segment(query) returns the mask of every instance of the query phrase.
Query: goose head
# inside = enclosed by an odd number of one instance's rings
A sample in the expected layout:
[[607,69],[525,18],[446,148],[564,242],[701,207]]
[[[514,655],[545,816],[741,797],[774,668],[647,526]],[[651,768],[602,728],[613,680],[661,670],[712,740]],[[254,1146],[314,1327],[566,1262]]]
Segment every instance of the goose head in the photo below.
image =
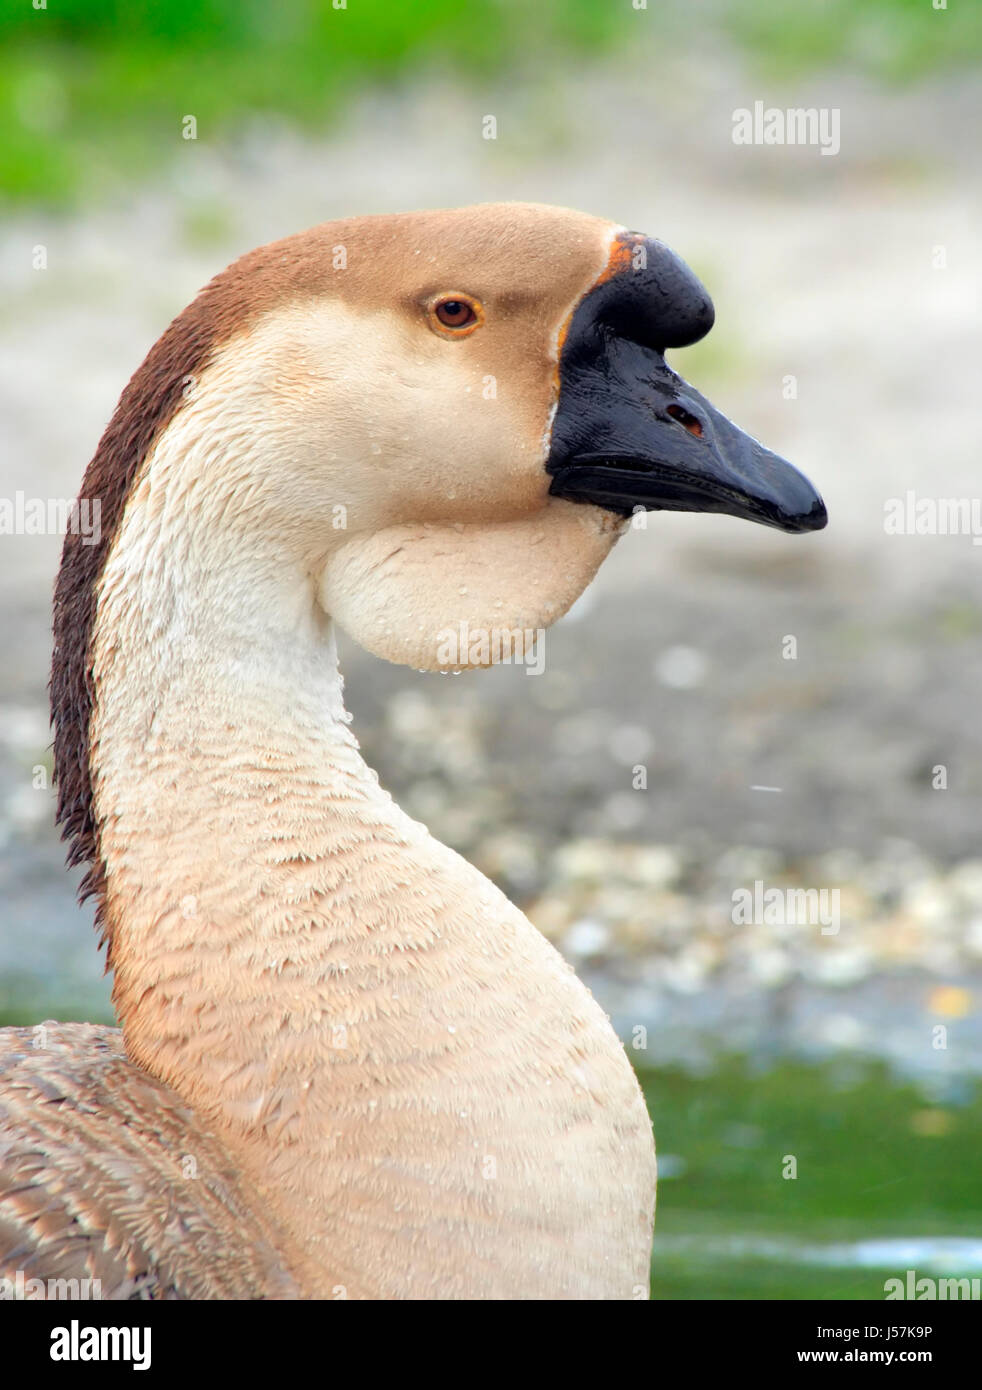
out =
[[[229,545],[258,572],[301,573],[312,581],[316,603],[365,647],[384,658],[429,670],[446,665],[442,635],[462,622],[472,630],[539,630],[558,618],[579,596],[637,508],[726,512],[789,531],[813,530],[826,522],[823,503],[803,475],[735,427],[667,365],[665,352],[701,339],[714,322],[710,297],[692,272],[662,243],[578,212],[537,205],[505,204],[335,222],[250,253],[217,277],[185,314],[170,367],[185,383],[168,431],[196,461],[185,508],[211,513],[212,568]],[[201,341],[208,353],[187,370],[187,346]]]
[[713,324],[712,302],[695,275],[662,243],[566,208],[490,203],[470,208],[333,222],[248,254],[217,277],[187,312],[183,339],[210,338],[207,359],[182,375],[182,397],[167,432],[177,431],[207,469],[207,508],[214,518],[214,563],[230,533],[257,571],[280,568],[312,578],[316,602],[369,651],[424,670],[443,666],[441,634],[463,622],[472,630],[540,630],[561,615],[586,586],[636,508],[725,512],[794,532],[826,524],[822,501],[802,474],[735,427],[667,365],[665,350],[697,341]]

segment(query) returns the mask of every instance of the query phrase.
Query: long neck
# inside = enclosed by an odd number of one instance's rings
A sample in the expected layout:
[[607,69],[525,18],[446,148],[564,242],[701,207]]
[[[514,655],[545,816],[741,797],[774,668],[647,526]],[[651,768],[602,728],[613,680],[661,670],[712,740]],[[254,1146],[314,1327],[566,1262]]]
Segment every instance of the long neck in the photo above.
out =
[[171,505],[138,497],[128,510],[102,579],[94,644],[93,762],[118,1010],[131,1056],[173,1086],[225,1140],[290,1235],[309,1291],[354,1296],[610,1293],[645,1281],[652,1182],[650,1133],[629,1068],[600,1010],[549,945],[488,881],[399,810],[360,757],[344,711],[329,620],[317,609],[309,576],[285,556],[236,555],[230,538],[197,536],[163,547]]

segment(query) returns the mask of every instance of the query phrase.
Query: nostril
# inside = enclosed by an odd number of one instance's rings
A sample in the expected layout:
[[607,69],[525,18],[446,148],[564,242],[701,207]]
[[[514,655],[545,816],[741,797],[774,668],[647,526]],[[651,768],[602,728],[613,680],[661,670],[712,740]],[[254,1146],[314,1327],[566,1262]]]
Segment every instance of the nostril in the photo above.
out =
[[696,437],[701,437],[703,433],[702,423],[692,414],[678,404],[670,404],[667,408],[667,413],[681,424],[691,434]]

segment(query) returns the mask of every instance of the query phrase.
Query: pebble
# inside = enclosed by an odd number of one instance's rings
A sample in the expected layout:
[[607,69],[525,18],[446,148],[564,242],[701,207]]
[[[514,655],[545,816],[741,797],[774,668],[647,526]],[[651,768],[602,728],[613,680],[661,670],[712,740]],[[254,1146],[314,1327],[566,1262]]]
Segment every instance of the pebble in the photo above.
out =
[[579,958],[593,957],[602,954],[610,944],[611,934],[607,925],[595,919],[582,918],[572,924],[563,935],[562,944],[565,951],[568,955]]

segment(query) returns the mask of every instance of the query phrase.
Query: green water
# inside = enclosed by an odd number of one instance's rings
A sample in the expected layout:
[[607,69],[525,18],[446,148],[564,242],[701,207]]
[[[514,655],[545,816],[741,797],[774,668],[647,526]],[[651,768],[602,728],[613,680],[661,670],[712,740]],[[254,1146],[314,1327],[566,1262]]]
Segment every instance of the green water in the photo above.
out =
[[[894,1081],[884,1065],[863,1059],[817,1065],[784,1060],[760,1072],[743,1059],[724,1059],[708,1074],[697,1078],[680,1070],[647,1071],[641,1076],[665,1173],[660,1173],[652,1293],[659,1298],[708,1299],[884,1298],[884,1279],[904,1276],[908,1263],[889,1258],[882,1268],[860,1268],[847,1254],[840,1264],[816,1264],[825,1247],[902,1238],[982,1237],[982,1084],[953,1080],[932,1091]],[[933,1272],[952,1277],[981,1270],[945,1266]]]

